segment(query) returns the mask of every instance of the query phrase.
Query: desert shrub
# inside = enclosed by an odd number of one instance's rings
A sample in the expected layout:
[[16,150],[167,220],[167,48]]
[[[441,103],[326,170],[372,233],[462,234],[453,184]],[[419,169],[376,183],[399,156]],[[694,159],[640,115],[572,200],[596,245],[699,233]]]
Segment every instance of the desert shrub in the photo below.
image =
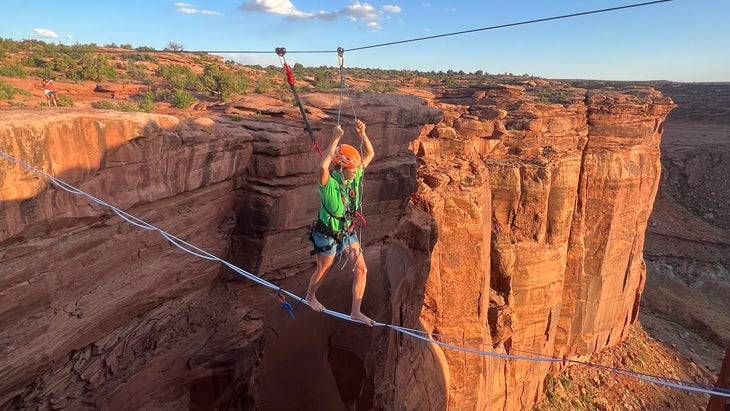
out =
[[45,61],[44,61],[39,54],[35,53],[21,60],[21,64],[26,67],[37,68],[45,66]]
[[157,56],[153,54],[149,53],[143,53],[141,56],[141,60],[143,61],[147,61],[155,64],[159,64],[159,60]]
[[243,75],[240,71],[234,72],[227,70],[222,70],[218,65],[210,65],[205,67],[204,72],[200,77],[200,87],[211,95],[216,97],[222,100],[226,100],[234,94],[240,93],[246,91],[249,81],[247,77]]
[[125,101],[121,101],[123,102],[118,102],[116,105],[116,110],[126,112],[131,112],[140,111],[139,105],[133,102]]
[[166,51],[180,52],[184,51],[184,47],[182,44],[172,41],[170,41],[164,49]]
[[49,68],[45,67],[35,72],[35,76],[42,79],[55,79],[55,72]]
[[127,112],[131,112],[138,111],[138,105],[132,102],[128,102],[124,101],[115,103],[107,100],[103,100],[93,104],[93,107],[99,109],[106,109]]
[[117,108],[115,104],[111,102],[106,100],[101,100],[103,101],[99,101],[92,104],[93,107],[99,109],[108,109],[112,110]]
[[293,96],[290,88],[288,83],[284,82],[276,86],[275,93],[275,97],[280,100],[285,102],[289,102],[293,101]]
[[119,75],[109,62],[109,58],[105,56],[94,55],[87,53],[82,56],[79,60],[80,69],[74,73],[77,78],[82,81],[87,80],[96,81],[98,82],[107,80],[112,81],[119,79]]
[[23,66],[19,64],[15,63],[8,63],[10,64],[0,65],[0,75],[7,77],[21,78],[25,78],[28,74]]
[[53,58],[47,66],[51,69],[57,71],[65,72],[69,72],[75,70],[79,68],[78,62],[69,56],[64,54]]
[[316,72],[314,76],[315,80],[314,88],[319,91],[329,90],[333,88],[337,87],[338,84],[332,80],[332,74],[329,70],[321,69]]
[[183,109],[188,107],[196,101],[192,94],[184,90],[180,89],[176,89],[173,93],[173,101],[175,107]]
[[154,94],[152,91],[148,90],[145,94],[143,99],[138,102],[138,106],[139,110],[144,112],[151,113],[154,109]]
[[93,44],[82,45],[84,44],[75,44],[66,48],[65,53],[66,54],[73,59],[77,60],[81,60],[83,58],[91,56],[98,50],[98,45],[91,43]]
[[367,87],[366,91],[370,92],[381,93],[395,92],[397,90],[396,86],[390,83],[386,82],[374,82]]
[[65,94],[57,94],[57,98],[58,104],[61,107],[72,107],[75,105],[73,100],[69,95]]
[[274,85],[273,81],[267,77],[258,77],[255,82],[255,92],[258,93],[263,94],[267,93],[273,89]]
[[15,96],[19,94],[23,95],[28,96],[32,95],[31,91],[15,88],[4,82],[0,81],[0,99],[5,100],[10,100]]
[[156,89],[153,94],[153,99],[157,101],[165,101],[172,100],[173,96],[173,90],[171,89]]
[[175,64],[169,64],[167,65],[161,65],[156,69],[155,74],[156,76],[161,77],[167,81],[173,89],[185,89],[189,87],[196,87],[198,80],[196,76],[189,67]]
[[146,84],[151,84],[152,80],[147,71],[147,68],[141,64],[131,63],[127,68],[127,73],[130,78],[137,80]]

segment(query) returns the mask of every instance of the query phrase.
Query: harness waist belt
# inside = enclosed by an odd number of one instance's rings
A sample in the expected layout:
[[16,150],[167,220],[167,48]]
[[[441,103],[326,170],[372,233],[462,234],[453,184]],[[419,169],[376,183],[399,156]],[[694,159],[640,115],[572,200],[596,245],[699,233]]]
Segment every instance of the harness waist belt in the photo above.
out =
[[318,218],[315,227],[315,231],[325,235],[334,239],[339,243],[341,242],[344,237],[344,232],[336,232],[332,230],[332,229],[319,219]]

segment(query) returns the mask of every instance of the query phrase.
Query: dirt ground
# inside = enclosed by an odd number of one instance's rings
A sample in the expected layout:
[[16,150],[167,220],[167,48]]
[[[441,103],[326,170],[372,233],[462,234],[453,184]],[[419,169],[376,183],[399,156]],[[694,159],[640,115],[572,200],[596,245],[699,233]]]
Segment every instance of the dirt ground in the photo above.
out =
[[651,336],[671,346],[715,372],[719,369],[730,335],[730,269],[730,218],[725,197],[730,193],[727,183],[730,173],[730,158],[725,158],[730,142],[730,125],[667,121],[661,147],[663,172],[662,181],[647,232],[645,255],[647,266],[647,285],[644,293],[640,319]]

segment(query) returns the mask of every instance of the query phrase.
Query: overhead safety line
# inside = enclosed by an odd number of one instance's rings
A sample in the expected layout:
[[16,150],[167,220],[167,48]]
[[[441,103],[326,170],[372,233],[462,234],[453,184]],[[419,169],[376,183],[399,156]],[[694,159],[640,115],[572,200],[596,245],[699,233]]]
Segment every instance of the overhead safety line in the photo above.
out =
[[[658,0],[647,2],[627,5],[562,15],[518,22],[454,32],[396,41],[376,44],[352,48],[346,50],[349,52],[381,47],[420,41],[472,33],[477,32],[530,24],[563,19],[594,14],[617,11],[626,9],[646,6],[674,1],[675,0]],[[218,51],[214,50],[203,50],[199,51],[186,51],[192,53],[231,54],[268,54],[272,51],[246,51],[222,50]],[[339,50],[300,50],[298,51],[288,51],[288,53],[307,53],[314,54],[335,53]]]
[[[658,385],[689,391],[730,398],[730,389],[669,378],[586,362],[537,354],[531,356],[519,355],[474,349],[441,341],[437,338],[466,341],[468,340],[445,336],[425,331],[402,327],[375,321],[373,326],[384,327],[432,344],[474,354],[505,359],[569,364],[578,364],[611,372]],[[72,194],[85,196],[94,202],[110,209],[122,219],[139,228],[157,232],[177,248],[194,256],[207,260],[220,262],[242,276],[264,286],[277,291],[280,296],[285,295],[297,300],[301,303],[308,304],[305,299],[242,269],[198,247],[176,237],[135,216],[128,213],[73,186],[42,171],[38,170],[26,163],[0,150],[0,156],[11,163],[19,165],[35,175],[47,178],[56,186]],[[349,315],[327,309],[323,313],[348,321],[362,323],[361,321],[352,319]]]
[[616,7],[590,11],[557,16],[524,21],[468,30],[435,35],[377,44],[353,48],[348,50],[349,52],[373,48],[413,42],[445,37],[465,34],[496,29],[536,23],[555,20],[600,13],[650,5],[660,3],[668,2],[674,0],[658,0],[655,1]]

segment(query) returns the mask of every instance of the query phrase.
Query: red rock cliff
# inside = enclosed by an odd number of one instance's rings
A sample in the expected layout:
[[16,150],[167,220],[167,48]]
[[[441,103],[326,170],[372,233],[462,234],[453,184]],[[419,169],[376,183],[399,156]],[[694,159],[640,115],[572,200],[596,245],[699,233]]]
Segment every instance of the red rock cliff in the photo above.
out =
[[[254,388],[254,368],[263,350],[263,313],[280,306],[270,298],[259,307],[254,299],[268,294],[215,264],[184,253],[153,231],[139,229],[86,198],[63,191],[3,158],[0,170],[0,410],[34,407],[79,409],[86,405],[109,409],[209,408],[218,406],[245,409],[266,392],[275,393],[274,387]],[[314,187],[319,159],[299,120],[271,119],[297,110],[275,102],[246,100],[232,109],[264,112],[238,122],[202,118],[181,123],[173,117],[89,110],[7,111],[0,126],[1,150],[151,224],[269,280],[286,279],[311,269],[310,244],[300,242],[319,205]],[[378,162],[368,169],[365,200],[369,211],[369,242],[385,236],[401,217],[415,181],[415,157],[406,149],[425,124],[438,122],[442,112],[426,106],[424,100],[406,96],[362,95],[357,99],[358,113],[367,123],[379,152]],[[330,136],[337,110],[337,96],[309,96],[316,137]],[[321,315],[310,320],[314,325],[324,323]],[[336,385],[324,389],[336,393]]]
[[[594,92],[535,83],[454,90],[433,96],[432,108],[416,97],[366,94],[354,99],[358,116],[364,119],[378,156],[366,173],[364,210],[370,223],[363,239],[370,275],[363,309],[377,320],[431,331],[460,346],[477,340],[477,349],[518,354],[531,353],[581,358],[621,340],[634,319],[645,277],[642,260],[643,234],[658,182],[660,125],[673,104],[650,90],[637,89],[630,94]],[[179,251],[154,232],[136,229],[104,208],[63,191],[3,160],[0,172],[0,408],[48,407],[169,408],[221,407],[271,409],[335,409],[357,403],[358,409],[524,409],[536,400],[550,364],[500,360],[436,347],[390,331],[334,320],[301,306],[292,322],[269,290],[254,286],[214,264]],[[313,267],[309,243],[302,238],[318,207],[315,172],[318,159],[299,121],[285,119],[297,110],[243,100],[234,110],[264,113],[238,122],[212,118],[181,122],[170,117],[93,111],[8,111],[0,128],[1,149],[179,237],[301,295]],[[310,95],[306,97],[319,143],[324,147],[337,114],[337,96]],[[320,297],[329,308],[344,312],[349,304],[350,272],[331,272]]]
[[[427,241],[414,239],[424,236],[434,245],[431,253],[421,252],[426,262],[402,275],[391,274],[391,321],[433,332],[438,340],[479,350],[530,356],[552,356],[580,359],[624,339],[636,316],[646,273],[642,257],[644,233],[659,181],[659,144],[664,118],[675,105],[651,89],[591,92],[528,82],[524,87],[500,86],[451,91],[435,97],[436,106],[444,110],[444,120],[422,136],[413,147],[420,159],[418,192],[413,196],[417,215],[424,211],[436,220],[431,226],[404,225],[396,240],[413,250],[427,250]],[[379,339],[379,346],[388,351],[376,368],[376,399],[382,408],[431,409],[528,409],[538,397],[551,363],[496,359],[415,342],[391,333]]]

